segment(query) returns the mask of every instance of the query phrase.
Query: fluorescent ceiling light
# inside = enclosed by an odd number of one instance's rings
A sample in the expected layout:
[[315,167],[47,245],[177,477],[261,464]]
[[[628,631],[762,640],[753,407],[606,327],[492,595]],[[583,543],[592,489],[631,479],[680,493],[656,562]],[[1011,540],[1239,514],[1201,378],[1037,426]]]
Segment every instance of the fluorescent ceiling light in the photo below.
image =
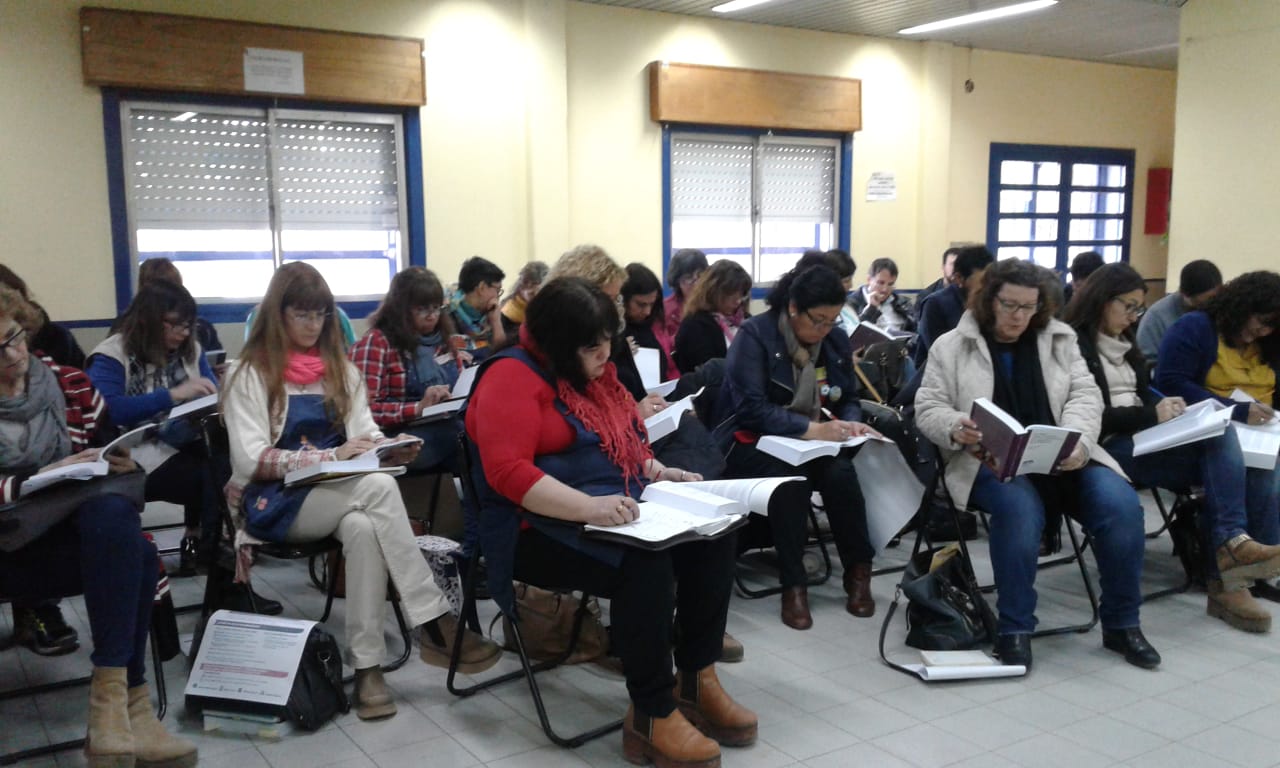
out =
[[188,111],[171,118],[171,120],[180,122],[187,121],[196,116],[199,113],[192,111]]
[[728,13],[738,11],[768,2],[770,0],[732,0],[712,7],[711,11],[719,13]]
[[899,34],[909,35],[926,33],[958,26],[984,22],[1043,9],[1056,4],[1058,0],[1033,0],[1029,2],[1024,2],[1011,5],[968,14],[899,30]]

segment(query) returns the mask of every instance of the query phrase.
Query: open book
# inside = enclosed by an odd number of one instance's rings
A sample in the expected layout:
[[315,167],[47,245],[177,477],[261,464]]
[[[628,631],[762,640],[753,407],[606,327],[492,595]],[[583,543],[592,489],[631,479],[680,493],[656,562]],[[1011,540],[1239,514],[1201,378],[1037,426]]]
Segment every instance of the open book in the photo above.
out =
[[702,538],[714,538],[737,527],[745,521],[748,512],[766,513],[769,499],[776,488],[786,482],[803,481],[804,477],[771,477],[680,483],[665,481],[652,483],[646,487],[641,497],[637,520],[618,526],[585,525],[582,535],[648,549],[664,549],[673,545]]
[[820,457],[837,455],[842,449],[854,447],[873,440],[892,444],[892,440],[882,437],[867,436],[851,437],[843,441],[810,440],[772,435],[767,435],[760,438],[756,445],[758,450],[794,466],[799,466]]
[[74,463],[55,468],[29,477],[21,484],[19,498],[24,498],[45,488],[65,482],[77,480],[81,481],[107,475],[110,466],[105,457],[108,453],[131,449],[152,438],[160,425],[154,424],[146,424],[123,434],[101,449],[98,453],[98,458],[92,461]]
[[852,349],[856,351],[874,344],[890,341],[911,339],[915,334],[908,332],[882,328],[873,322],[860,321],[849,336]]
[[172,408],[166,416],[166,420],[170,420],[200,415],[215,411],[218,405],[218,393],[208,395],[187,401]]
[[396,475],[402,474],[406,471],[403,466],[389,467],[380,466],[382,459],[393,449],[406,445],[423,442],[421,438],[408,434],[403,434],[385,440],[372,449],[351,459],[320,462],[288,472],[284,480],[286,486],[315,483],[330,480],[340,479],[356,475],[378,472]]
[[[1261,425],[1246,424],[1236,421],[1231,422],[1231,426],[1235,430],[1241,446],[1246,467],[1273,470],[1277,462],[1277,457],[1280,453],[1280,420],[1275,417]],[[1251,403],[1257,400],[1238,388],[1231,393],[1232,401]]]
[[449,398],[425,408],[417,418],[410,422],[407,426],[416,426],[441,420],[461,410],[466,404],[478,370],[478,366],[474,366],[463,369],[453,387]]
[[703,392],[701,387],[697,392],[670,404],[664,409],[644,420],[644,424],[648,433],[650,443],[655,442],[672,433],[677,429],[684,412],[693,410],[693,400]]
[[1012,416],[987,398],[978,398],[972,403],[971,416],[983,436],[981,445],[990,455],[988,465],[1002,482],[1024,474],[1052,474],[1061,461],[1070,456],[1082,436],[1079,431],[1069,428],[1036,424],[1025,427]]
[[1138,456],[1156,452],[1221,435],[1225,432],[1232,419],[1232,409],[1213,399],[1206,399],[1189,407],[1177,417],[1138,432],[1133,435],[1133,455]]
[[641,347],[634,352],[634,359],[641,378],[642,384],[648,394],[657,394],[665,398],[674,390],[679,380],[675,379],[664,382],[660,381],[660,350],[651,348]]

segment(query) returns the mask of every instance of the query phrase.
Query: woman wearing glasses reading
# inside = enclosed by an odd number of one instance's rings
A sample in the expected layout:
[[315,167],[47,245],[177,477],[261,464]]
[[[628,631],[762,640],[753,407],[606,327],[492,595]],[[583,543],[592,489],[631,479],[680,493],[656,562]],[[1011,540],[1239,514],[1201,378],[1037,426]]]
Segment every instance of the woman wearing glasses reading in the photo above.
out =
[[1103,395],[1102,443],[1134,482],[1151,487],[1179,489],[1194,485],[1206,487],[1203,523],[1216,554],[1205,564],[1212,578],[1208,591],[1207,613],[1245,631],[1264,632],[1270,629],[1271,617],[1245,589],[1253,580],[1280,575],[1280,547],[1253,540],[1251,530],[1264,539],[1275,530],[1276,488],[1272,472],[1246,467],[1235,430],[1226,430],[1222,435],[1135,457],[1133,433],[1179,416],[1187,407],[1182,397],[1163,397],[1150,387],[1146,361],[1136,344],[1135,327],[1145,307],[1146,282],[1140,274],[1124,263],[1102,266],[1081,283],[1063,317],[1077,331],[1079,347]]
[[[939,447],[946,461],[945,482],[956,505],[973,504],[990,513],[990,554],[997,588],[998,632],[995,650],[1005,664],[1032,665],[1030,637],[1036,626],[1034,580],[1046,510],[1075,517],[1091,535],[1101,583],[1101,613],[1104,647],[1123,654],[1127,662],[1147,669],[1159,665],[1160,656],[1145,639],[1139,626],[1140,584],[1144,547],[1143,512],[1135,491],[1124,478],[1116,461],[1097,444],[1103,413],[1102,396],[1067,324],[1054,319],[1057,275],[1032,263],[1011,258],[988,267],[981,287],[970,295],[968,308],[955,329],[941,336],[932,346],[916,401],[916,424]],[[982,436],[969,414],[974,400],[987,397],[1023,424],[1045,424],[1077,429],[1083,434],[1074,451],[1049,474],[1020,475],[1003,484],[983,461]]]
[[[361,376],[344,355],[332,294],[320,273],[304,262],[293,262],[275,271],[240,359],[231,368],[222,404],[229,437],[232,477],[226,488],[228,504],[249,535],[267,541],[314,541],[331,535],[342,541],[347,589],[346,634],[355,672],[354,708],[360,720],[392,717],[397,709],[380,671],[386,652],[384,631],[388,578],[394,586],[411,624],[421,626],[421,657],[427,663],[447,668],[456,625],[444,595],[438,590],[416,545],[396,482],[389,474],[369,473],[311,485],[284,486],[287,472],[326,461],[351,459],[370,450],[384,439],[370,413]],[[462,670],[477,673],[495,664],[501,649],[468,631],[461,650]],[[416,447],[392,449],[382,463],[404,465],[414,458]]]
[[875,432],[861,422],[848,338],[837,326],[846,295],[839,276],[825,264],[792,271],[781,277],[766,300],[770,311],[745,322],[729,349],[717,414],[716,438],[726,453],[727,477],[806,476],[808,483],[787,483],[772,496],[767,515],[778,557],[782,594],[781,619],[787,626],[801,630],[812,627],[803,560],[811,492],[816,489],[822,496],[843,568],[847,612],[860,617],[872,616],[875,606],[870,590],[872,550],[867,530],[866,511],[856,472],[846,452],[836,457],[821,457],[797,467],[758,450],[755,443],[764,435],[835,441]]
[[[162,418],[176,405],[217,392],[217,381],[193,332],[197,303],[183,286],[169,281],[155,280],[142,285],[110,336],[89,353],[86,373],[106,401],[111,424],[122,430]],[[201,551],[210,552],[217,529],[216,517],[202,521],[201,514],[212,515],[213,505],[208,502],[214,490],[205,470],[206,460],[194,430],[174,431],[136,451],[134,457],[147,472],[146,499],[183,505],[185,530],[180,549],[180,575],[194,575]]]
[[408,466],[411,471],[444,465],[453,472],[461,421],[449,416],[417,426],[407,426],[423,416],[423,411],[449,398],[463,361],[470,359],[467,353],[454,349],[449,340],[454,330],[451,318],[442,309],[444,298],[443,288],[435,273],[421,267],[410,267],[395,276],[381,305],[370,319],[370,329],[347,353],[364,377],[370,409],[374,420],[381,429],[393,433],[405,431],[424,439],[421,451]]

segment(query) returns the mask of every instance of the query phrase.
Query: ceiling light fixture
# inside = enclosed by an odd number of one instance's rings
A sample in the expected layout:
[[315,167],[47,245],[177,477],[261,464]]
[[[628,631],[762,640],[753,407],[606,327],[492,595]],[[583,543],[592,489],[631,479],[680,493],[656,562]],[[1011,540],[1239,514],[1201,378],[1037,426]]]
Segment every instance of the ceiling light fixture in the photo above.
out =
[[192,111],[188,111],[171,118],[172,121],[182,122],[187,121],[196,116],[199,113]]
[[729,13],[745,9],[768,2],[771,0],[730,0],[730,1],[712,7],[711,11],[719,13]]
[[1043,9],[1056,4],[1059,0],[1033,0],[1031,1],[981,11],[899,30],[899,34],[909,35],[926,33],[958,26],[984,22]]

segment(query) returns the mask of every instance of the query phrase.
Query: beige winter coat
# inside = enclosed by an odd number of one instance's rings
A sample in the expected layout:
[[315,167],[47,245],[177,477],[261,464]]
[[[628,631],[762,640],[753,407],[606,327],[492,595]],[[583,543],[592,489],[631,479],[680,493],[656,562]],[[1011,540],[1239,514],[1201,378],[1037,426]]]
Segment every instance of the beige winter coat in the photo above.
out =
[[[967,502],[980,465],[979,461],[951,439],[961,419],[970,413],[972,402],[979,397],[994,397],[994,369],[989,349],[971,312],[965,311],[956,329],[941,336],[930,348],[922,382],[916,397],[916,424],[923,434],[940,447],[946,465],[945,481],[954,501],[960,506]],[[1074,330],[1062,321],[1053,320],[1038,336],[1038,350],[1049,403],[1058,425],[1080,430],[1083,434],[1082,442],[1090,459],[1124,475],[1118,464],[1097,444],[1103,408],[1101,393],[1079,350]]]

